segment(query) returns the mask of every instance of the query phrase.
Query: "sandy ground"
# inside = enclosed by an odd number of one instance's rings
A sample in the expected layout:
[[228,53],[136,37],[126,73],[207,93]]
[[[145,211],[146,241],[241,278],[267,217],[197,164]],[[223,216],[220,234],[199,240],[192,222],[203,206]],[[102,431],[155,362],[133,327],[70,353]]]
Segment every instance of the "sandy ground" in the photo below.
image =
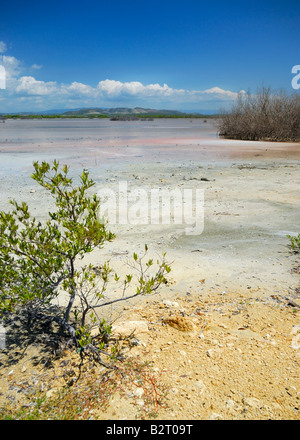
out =
[[[146,242],[150,256],[158,256],[165,250],[167,260],[172,263],[170,282],[153,297],[141,298],[105,311],[106,316],[111,319],[144,321],[149,329],[138,336],[140,343],[131,353],[153,362],[153,368],[169,386],[170,408],[160,410],[159,419],[299,419],[299,309],[288,304],[289,299],[299,303],[299,273],[292,269],[299,266],[299,258],[289,252],[287,234],[296,235],[300,230],[300,207],[299,184],[300,144],[228,141],[215,139],[211,134],[199,143],[199,139],[143,139],[143,146],[149,145],[140,158],[141,147],[132,141],[128,147],[129,154],[122,164],[111,162],[103,149],[85,156],[84,166],[89,169],[99,191],[106,187],[118,194],[120,182],[127,182],[128,196],[135,190],[142,189],[145,195],[138,201],[140,210],[153,209],[146,196],[154,189],[178,190],[204,190],[204,228],[200,234],[186,234],[186,224],[139,224],[111,224],[110,229],[117,234],[115,240],[87,257],[83,262],[99,265],[108,259],[119,274],[131,273],[126,264],[134,252],[142,252]],[[42,190],[24,176],[26,169],[17,177],[12,173],[1,177],[1,209],[8,209],[8,196],[29,200],[34,213],[42,218],[46,215],[48,199],[42,196]],[[104,415],[96,410],[94,418],[133,419],[139,414],[137,406],[128,404],[133,400],[117,397]],[[2,399],[7,397],[15,373],[8,374],[12,369],[22,376],[33,374],[31,370],[21,373],[25,360],[14,365],[4,366],[7,354],[3,353],[0,378]],[[172,327],[163,320],[171,316],[180,316],[192,323],[192,327],[184,330]],[[72,161],[76,171],[82,162],[73,150]],[[108,154],[121,154],[122,148],[115,142]],[[111,291],[109,298],[118,295],[118,291]],[[144,404],[140,392],[140,407]],[[193,203],[194,215],[197,207]]]

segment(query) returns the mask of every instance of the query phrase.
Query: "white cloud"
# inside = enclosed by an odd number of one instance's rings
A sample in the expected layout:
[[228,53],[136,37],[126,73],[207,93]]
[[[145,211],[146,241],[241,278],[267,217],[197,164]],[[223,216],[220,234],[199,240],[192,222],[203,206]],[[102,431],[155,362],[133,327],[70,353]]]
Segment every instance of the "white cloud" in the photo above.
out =
[[[229,90],[225,90],[217,86],[204,90],[175,89],[166,84],[153,83],[147,84],[137,81],[124,82],[112,79],[100,80],[95,87],[76,81],[66,84],[53,81],[46,81],[38,80],[30,74],[33,70],[40,70],[43,66],[35,63],[27,67],[18,59],[10,55],[3,55],[3,63],[6,73],[6,105],[11,108],[19,102],[26,103],[38,102],[46,108],[59,105],[65,107],[76,104],[76,106],[97,106],[102,107],[118,105],[127,106],[153,106],[160,108],[169,106],[173,108],[196,108],[205,107],[206,103],[210,105],[222,103],[229,103],[236,99],[238,93]],[[0,40],[0,53],[7,50],[6,44]],[[1,96],[2,102],[5,101],[5,97]]]
[[6,42],[0,41],[0,53],[2,53],[6,52],[7,48],[7,45],[4,43]]
[[3,58],[3,64],[5,68],[6,72],[6,75],[8,79],[14,79],[18,76],[19,76],[22,71],[22,63],[16,58],[14,56],[10,56],[4,55]]
[[57,87],[56,82],[51,82],[37,81],[34,77],[30,76],[23,76],[18,80],[18,84],[16,87],[16,92],[19,93],[24,93],[30,95],[49,95],[57,92]]
[[43,66],[42,65],[34,64],[30,67],[33,69],[38,70],[42,68]]
[[91,86],[80,82],[73,82],[70,84],[60,84],[54,81],[45,82],[36,80],[33,76],[22,76],[11,82],[14,94],[21,97],[39,96],[47,98],[48,104],[68,106],[72,105],[97,106],[102,107],[119,105],[126,106],[148,106],[180,108],[184,106],[189,106],[204,105],[204,103],[222,102],[225,103],[236,99],[238,93],[216,87],[204,90],[173,89],[166,84],[151,83],[146,85],[138,81],[124,82],[107,79],[99,82],[95,88]]
[[98,83],[97,88],[100,93],[104,95],[111,96],[115,97],[125,95],[138,96],[170,96],[175,91],[166,84],[162,86],[156,83],[154,84],[144,85],[140,82],[136,81],[128,82],[123,82],[112,80],[107,79]]
[[145,85],[137,81],[123,82],[107,79],[98,83],[97,88],[101,95],[109,98],[123,97],[127,95],[141,97],[155,97],[186,100],[190,101],[198,101],[210,99],[228,100],[236,99],[238,93],[227,90],[224,90],[218,87],[214,87],[203,91],[198,90],[178,89],[174,89],[165,84],[161,85],[156,83]]
[[86,96],[95,97],[97,94],[97,90],[90,86],[82,83],[77,82],[73,82],[69,85],[61,85],[60,90],[61,92],[69,95],[80,96]]
[[[226,90],[224,90],[218,87],[214,87],[204,91],[203,93],[208,94],[214,95],[215,96],[219,96],[220,98],[224,97],[222,98],[236,99],[236,98],[238,94],[234,92]],[[244,92],[243,90],[242,92]]]

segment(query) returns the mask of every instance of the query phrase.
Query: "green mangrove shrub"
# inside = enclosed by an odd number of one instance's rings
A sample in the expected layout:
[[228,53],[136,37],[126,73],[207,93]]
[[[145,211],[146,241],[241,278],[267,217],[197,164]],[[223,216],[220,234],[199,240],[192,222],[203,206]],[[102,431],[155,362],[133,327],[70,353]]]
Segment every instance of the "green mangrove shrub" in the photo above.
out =
[[[113,271],[108,262],[103,262],[98,271],[91,265],[85,266],[77,264],[84,256],[114,239],[115,235],[107,229],[107,223],[99,217],[100,200],[96,194],[91,194],[90,190],[95,184],[85,169],[82,173],[77,187],[69,174],[69,167],[65,165],[61,167],[55,159],[53,164],[33,162],[34,171],[31,177],[54,197],[55,207],[45,222],[39,221],[30,214],[28,204],[24,202],[19,203],[14,200],[9,201],[13,208],[10,212],[0,212],[0,314],[14,313],[20,310],[27,313],[29,322],[45,314],[52,301],[63,290],[68,299],[66,306],[58,308],[53,318],[59,325],[58,334],[66,334],[72,339],[79,349],[92,352],[102,362],[101,353],[111,330],[111,325],[105,321],[99,312],[101,307],[120,301],[124,301],[139,295],[149,294],[157,290],[161,284],[167,282],[165,275],[171,270],[165,259],[165,254],[158,260],[154,273],[150,270],[154,263],[152,259],[146,260],[148,248],[146,244],[144,254],[141,258],[134,252],[132,265],[138,273],[136,285],[132,282],[133,274],[127,274],[122,282],[117,274],[111,276]],[[110,281],[121,283],[120,297],[108,301],[104,296]],[[93,344],[97,338],[98,345]]]

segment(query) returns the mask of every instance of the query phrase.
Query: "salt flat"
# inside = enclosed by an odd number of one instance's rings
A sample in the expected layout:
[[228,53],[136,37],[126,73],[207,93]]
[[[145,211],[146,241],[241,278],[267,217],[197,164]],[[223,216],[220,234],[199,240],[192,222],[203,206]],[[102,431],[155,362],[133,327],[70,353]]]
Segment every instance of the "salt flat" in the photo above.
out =
[[[117,234],[115,241],[88,256],[86,261],[99,265],[105,259],[109,258],[113,267],[128,274],[129,268],[124,264],[134,251],[142,251],[144,244],[148,243],[150,255],[157,255],[167,251],[167,260],[173,262],[171,276],[173,284],[162,289],[162,295],[171,296],[178,293],[197,292],[204,294],[211,289],[222,292],[238,290],[254,291],[259,295],[269,295],[275,292],[288,295],[299,283],[299,275],[290,272],[297,258],[289,253],[287,234],[296,235],[300,230],[300,206],[299,185],[300,143],[281,143],[234,141],[218,139],[215,121],[196,119],[165,120],[120,122],[105,120],[73,120],[7,121],[0,129],[0,209],[9,209],[9,198],[28,201],[34,215],[44,219],[52,202],[30,177],[33,160],[58,160],[69,165],[71,174],[77,176],[83,167],[89,171],[96,183],[94,190],[99,193],[106,188],[118,194],[120,182],[126,182],[128,196],[139,189],[150,195],[152,189],[178,190],[204,190],[204,227],[200,234],[185,234],[186,224],[174,224],[171,217],[169,224],[134,224],[130,221],[126,224],[109,224],[110,229]],[[149,199],[139,200],[140,207],[147,202],[149,217],[153,208],[149,204]]]

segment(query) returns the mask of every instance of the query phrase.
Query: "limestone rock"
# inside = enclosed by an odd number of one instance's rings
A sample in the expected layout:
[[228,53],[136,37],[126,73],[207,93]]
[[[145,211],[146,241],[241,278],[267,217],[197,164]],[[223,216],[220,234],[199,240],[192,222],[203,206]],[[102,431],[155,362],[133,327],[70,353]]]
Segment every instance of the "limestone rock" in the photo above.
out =
[[163,303],[166,307],[170,307],[179,308],[179,303],[175,301],[165,300],[164,299]]
[[251,397],[247,397],[243,398],[243,403],[247,406],[257,409],[259,409],[261,405],[261,403],[257,398]]
[[206,390],[206,386],[202,380],[197,380],[199,381],[194,382],[194,386],[195,386],[197,390],[200,395]]
[[221,415],[217,413],[212,412],[209,418],[211,420],[221,420],[223,419],[222,415]]
[[112,325],[112,333],[115,334],[123,336],[128,336],[132,334],[136,335],[141,333],[145,333],[149,331],[148,325],[147,321],[143,321],[142,320],[138,321],[126,321],[118,323]]

